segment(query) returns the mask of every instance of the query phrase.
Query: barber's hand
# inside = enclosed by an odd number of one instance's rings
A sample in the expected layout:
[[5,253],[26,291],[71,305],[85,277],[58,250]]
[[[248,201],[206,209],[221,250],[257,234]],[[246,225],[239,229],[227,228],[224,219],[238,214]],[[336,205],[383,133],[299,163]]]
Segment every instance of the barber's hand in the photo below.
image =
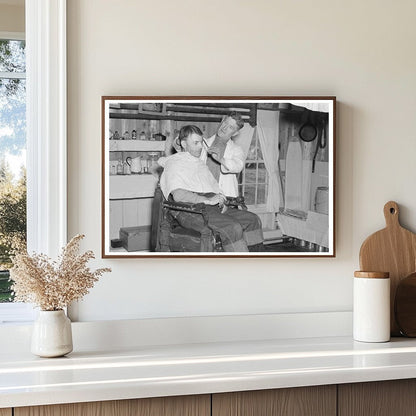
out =
[[216,161],[219,163],[220,163],[220,156],[219,156],[221,152],[216,146],[211,146],[211,147],[207,149],[207,153]]
[[227,197],[225,195],[221,194],[220,195],[222,198],[222,202],[220,204],[221,209],[221,213],[223,214],[228,210],[228,206],[226,205]]
[[209,198],[208,198],[206,203],[209,205],[215,205],[219,204],[222,207],[224,204],[226,200],[226,197],[222,194],[217,194],[213,196]]
[[215,149],[213,150],[210,149],[212,148],[208,149],[207,148],[207,153],[210,154],[213,159],[217,162],[222,165],[225,165],[225,161],[224,157],[220,157],[218,151],[217,153]]

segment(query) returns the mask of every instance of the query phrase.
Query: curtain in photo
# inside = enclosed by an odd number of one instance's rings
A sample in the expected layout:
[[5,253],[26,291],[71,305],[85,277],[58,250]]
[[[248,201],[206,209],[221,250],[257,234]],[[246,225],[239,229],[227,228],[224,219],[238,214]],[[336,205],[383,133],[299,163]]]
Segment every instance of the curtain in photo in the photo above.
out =
[[265,165],[269,178],[269,182],[267,200],[267,212],[278,212],[280,203],[280,184],[278,168],[279,148],[278,146],[279,142],[278,138],[279,128],[279,113],[275,111],[258,110],[257,115],[257,131]]

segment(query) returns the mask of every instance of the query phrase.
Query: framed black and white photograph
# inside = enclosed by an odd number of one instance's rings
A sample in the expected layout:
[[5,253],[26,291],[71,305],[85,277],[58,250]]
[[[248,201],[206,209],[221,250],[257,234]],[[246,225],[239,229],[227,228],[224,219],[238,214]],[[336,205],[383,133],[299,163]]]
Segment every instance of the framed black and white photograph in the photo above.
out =
[[110,258],[138,257],[335,257],[335,97],[118,97],[102,96],[102,256]]

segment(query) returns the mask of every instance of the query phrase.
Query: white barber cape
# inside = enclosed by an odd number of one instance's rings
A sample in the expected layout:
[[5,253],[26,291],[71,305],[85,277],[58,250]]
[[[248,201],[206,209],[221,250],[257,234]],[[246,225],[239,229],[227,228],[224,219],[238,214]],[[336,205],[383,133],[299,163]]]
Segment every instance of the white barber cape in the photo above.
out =
[[193,156],[187,152],[180,152],[168,157],[163,157],[159,159],[158,164],[165,168],[160,179],[161,190],[167,200],[171,192],[177,189],[182,189],[197,193],[220,193],[219,185],[211,173],[205,162],[200,159]]
[[[231,138],[227,143],[224,154],[225,166],[221,164],[221,170],[219,178],[219,186],[223,194],[230,197],[238,197],[238,187],[237,174],[241,172],[244,167],[245,157],[243,149],[238,145],[234,143]],[[203,148],[200,158],[205,164],[208,156],[205,148]],[[215,139],[215,135],[205,140],[210,147]]]

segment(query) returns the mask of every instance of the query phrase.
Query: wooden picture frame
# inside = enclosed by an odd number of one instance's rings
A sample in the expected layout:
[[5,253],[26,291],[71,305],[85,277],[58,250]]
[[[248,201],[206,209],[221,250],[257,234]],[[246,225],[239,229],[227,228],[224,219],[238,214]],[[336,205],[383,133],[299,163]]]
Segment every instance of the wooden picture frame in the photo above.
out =
[[[336,98],[332,96],[253,96],[210,97],[200,96],[102,96],[102,258],[228,257],[335,257],[335,196]],[[218,194],[226,195],[227,209],[215,204],[225,200]],[[190,198],[194,204],[184,204]]]

